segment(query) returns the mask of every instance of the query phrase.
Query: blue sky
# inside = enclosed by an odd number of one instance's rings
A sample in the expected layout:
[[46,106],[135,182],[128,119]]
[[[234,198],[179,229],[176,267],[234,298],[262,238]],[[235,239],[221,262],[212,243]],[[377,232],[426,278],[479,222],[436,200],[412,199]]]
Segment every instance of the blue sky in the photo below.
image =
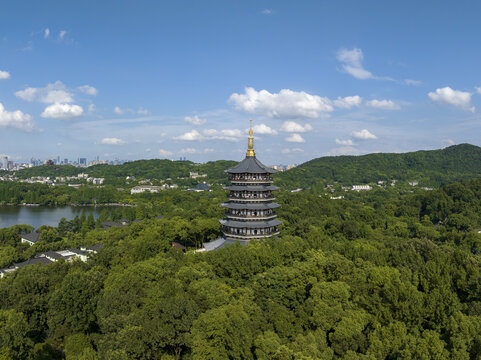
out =
[[38,157],[42,159],[53,157],[76,159],[80,157],[108,159],[177,158],[182,157],[201,162],[220,159],[240,160],[246,151],[248,119],[254,119],[257,156],[267,164],[300,163],[319,156],[379,152],[399,152],[439,148],[466,142],[481,146],[481,81],[479,60],[481,56],[480,1],[227,1],[4,1],[0,18],[0,152],[17,161]]

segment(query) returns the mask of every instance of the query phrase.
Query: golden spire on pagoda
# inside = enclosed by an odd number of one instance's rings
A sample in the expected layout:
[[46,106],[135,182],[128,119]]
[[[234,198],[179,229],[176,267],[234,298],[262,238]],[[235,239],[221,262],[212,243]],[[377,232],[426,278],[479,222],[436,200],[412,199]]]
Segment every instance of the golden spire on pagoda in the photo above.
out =
[[252,126],[252,120],[250,120],[250,127],[248,141],[248,149],[246,155],[246,156],[253,157],[251,156],[255,157],[254,144],[254,140]]

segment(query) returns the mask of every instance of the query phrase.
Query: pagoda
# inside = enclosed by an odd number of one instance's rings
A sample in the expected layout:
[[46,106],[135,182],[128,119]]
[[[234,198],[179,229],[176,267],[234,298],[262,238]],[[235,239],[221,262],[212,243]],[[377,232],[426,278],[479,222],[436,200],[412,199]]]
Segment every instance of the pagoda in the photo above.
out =
[[223,188],[229,191],[228,197],[229,201],[221,204],[226,210],[224,219],[219,220],[222,226],[222,232],[226,243],[239,242],[245,244],[252,240],[257,240],[267,238],[279,234],[278,225],[282,224],[278,219],[275,211],[280,205],[274,202],[275,199],[273,191],[280,189],[272,184],[273,180],[271,176],[275,171],[262,164],[256,157],[254,149],[254,142],[251,119],[248,141],[248,148],[245,159],[234,167],[225,171],[229,174],[230,185]]

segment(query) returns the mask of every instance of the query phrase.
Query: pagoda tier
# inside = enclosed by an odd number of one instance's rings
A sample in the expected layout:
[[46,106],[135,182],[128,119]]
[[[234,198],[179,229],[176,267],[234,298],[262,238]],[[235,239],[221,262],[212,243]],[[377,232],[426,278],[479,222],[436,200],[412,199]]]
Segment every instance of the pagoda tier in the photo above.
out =
[[274,202],[275,198],[272,192],[280,189],[272,184],[273,180],[271,176],[275,171],[262,164],[255,156],[253,146],[252,127],[249,134],[248,150],[245,159],[234,167],[225,171],[230,175],[229,179],[231,184],[223,188],[229,191],[228,197],[229,201],[221,204],[226,209],[225,218],[219,221],[222,226],[222,230],[225,239],[243,242],[270,237],[279,233],[278,227],[282,222],[276,219],[277,215],[274,210],[281,205]]

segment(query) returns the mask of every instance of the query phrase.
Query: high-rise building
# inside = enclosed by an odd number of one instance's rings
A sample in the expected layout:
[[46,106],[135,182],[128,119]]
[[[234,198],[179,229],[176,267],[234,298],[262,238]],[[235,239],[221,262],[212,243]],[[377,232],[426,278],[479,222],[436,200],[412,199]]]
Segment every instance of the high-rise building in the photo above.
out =
[[87,166],[87,159],[85,158],[79,158],[79,165],[82,165]]
[[2,169],[4,170],[8,170],[8,156],[3,156],[2,159]]
[[276,171],[262,164],[256,157],[254,149],[254,142],[251,120],[251,127],[249,133],[247,153],[245,159],[234,167],[225,171],[230,175],[230,185],[223,189],[229,190],[228,202],[221,204],[226,210],[224,219],[220,220],[225,241],[227,243],[238,241],[242,243],[247,243],[250,241],[271,237],[279,233],[278,226],[282,223],[277,218],[275,211],[280,205],[274,202],[275,199],[273,191],[280,189],[272,185],[273,181],[271,175]]

